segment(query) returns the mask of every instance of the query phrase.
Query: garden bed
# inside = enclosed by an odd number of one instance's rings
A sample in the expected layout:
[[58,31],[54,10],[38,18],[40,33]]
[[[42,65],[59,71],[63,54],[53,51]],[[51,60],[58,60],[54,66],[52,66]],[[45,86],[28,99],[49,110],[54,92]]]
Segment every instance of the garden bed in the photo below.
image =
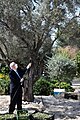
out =
[[29,120],[29,115],[27,110],[19,110],[21,111],[17,111],[16,118],[18,120]]
[[51,115],[47,113],[40,112],[36,112],[32,114],[30,114],[25,110],[21,110],[23,111],[17,111],[17,112],[16,116],[15,114],[4,114],[2,115],[1,113],[0,118],[0,120],[54,120],[54,115]]
[[40,112],[36,112],[38,113],[34,113],[30,116],[30,120],[54,120],[54,115],[49,115],[51,114]]
[[13,114],[1,114],[0,116],[0,120],[16,120],[16,116]]

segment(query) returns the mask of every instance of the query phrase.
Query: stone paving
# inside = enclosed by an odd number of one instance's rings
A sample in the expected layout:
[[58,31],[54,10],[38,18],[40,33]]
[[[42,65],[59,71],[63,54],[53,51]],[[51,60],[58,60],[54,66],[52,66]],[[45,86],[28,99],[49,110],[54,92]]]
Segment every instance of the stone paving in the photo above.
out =
[[[43,111],[50,114],[54,114],[55,118],[55,120],[80,120],[80,101],[78,100],[67,99],[61,98],[56,98],[52,96],[35,96],[35,98],[34,102],[24,102],[24,100],[22,106],[25,110],[26,108],[30,113],[32,109],[33,113],[35,110]],[[4,96],[0,96],[0,113],[6,113],[8,110],[10,97],[8,96],[2,95]]]

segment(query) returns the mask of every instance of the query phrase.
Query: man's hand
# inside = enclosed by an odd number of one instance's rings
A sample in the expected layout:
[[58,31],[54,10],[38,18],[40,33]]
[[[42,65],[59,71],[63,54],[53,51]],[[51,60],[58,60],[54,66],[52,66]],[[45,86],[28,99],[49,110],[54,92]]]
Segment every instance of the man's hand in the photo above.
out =
[[24,81],[23,77],[20,81],[22,83]]
[[27,65],[27,69],[29,69],[31,67],[32,63],[30,63]]

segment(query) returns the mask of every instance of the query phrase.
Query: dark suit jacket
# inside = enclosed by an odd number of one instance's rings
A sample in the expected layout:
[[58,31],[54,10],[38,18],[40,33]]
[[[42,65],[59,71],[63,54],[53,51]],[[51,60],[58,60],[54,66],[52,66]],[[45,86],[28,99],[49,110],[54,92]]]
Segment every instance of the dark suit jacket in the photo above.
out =
[[21,85],[19,76],[22,78],[25,73],[27,70],[28,69],[21,70],[23,69],[18,68],[17,71],[19,75],[20,76],[17,75],[15,71],[11,69],[9,74],[10,78],[10,93],[15,92],[17,90],[18,86],[20,86]]

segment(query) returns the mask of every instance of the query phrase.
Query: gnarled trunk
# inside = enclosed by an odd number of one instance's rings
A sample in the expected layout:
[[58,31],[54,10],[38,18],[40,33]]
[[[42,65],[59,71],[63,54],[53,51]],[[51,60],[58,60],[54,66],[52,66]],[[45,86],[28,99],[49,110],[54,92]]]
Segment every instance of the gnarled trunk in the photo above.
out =
[[32,66],[29,71],[25,74],[24,79],[25,79],[24,84],[24,91],[23,89],[24,93],[23,91],[23,97],[24,101],[29,101],[30,102],[34,101],[33,88],[34,83],[38,80],[42,73],[43,69],[43,61],[38,60],[37,62],[36,58],[33,63],[32,61]]
[[24,79],[25,79],[24,82],[23,95],[23,99],[24,101],[33,102],[34,101],[33,88],[33,79],[34,81],[33,72],[33,68],[31,68],[29,72],[25,74]]

